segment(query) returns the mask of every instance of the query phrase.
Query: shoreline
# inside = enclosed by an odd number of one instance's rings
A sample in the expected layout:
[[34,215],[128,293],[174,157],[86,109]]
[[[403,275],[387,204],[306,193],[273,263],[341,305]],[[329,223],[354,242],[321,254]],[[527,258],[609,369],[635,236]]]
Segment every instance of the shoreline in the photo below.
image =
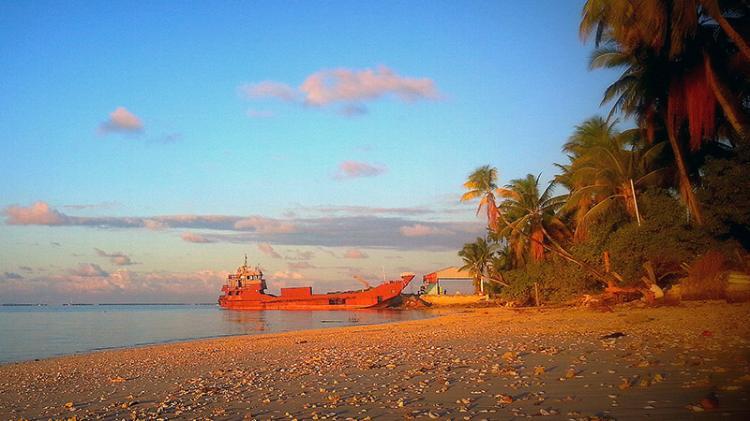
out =
[[[30,363],[38,363],[58,359],[65,359],[71,357],[84,357],[105,352],[113,352],[134,350],[138,350],[144,348],[157,348],[161,346],[197,344],[201,342],[234,338],[244,338],[248,339],[262,337],[275,337],[281,335],[293,335],[309,332],[314,332],[321,333],[328,330],[397,324],[415,322],[445,316],[451,313],[446,309],[419,309],[419,311],[428,312],[435,312],[446,313],[412,320],[387,321],[341,326],[332,325],[307,329],[292,330],[288,331],[251,334],[229,334],[197,338],[181,339],[145,343],[123,346],[117,346],[88,350],[67,354],[52,355],[48,357],[25,360],[2,362],[0,360],[0,369],[6,366]],[[392,311],[414,311],[411,309],[396,309]],[[320,323],[341,323],[338,321],[323,321]],[[303,311],[301,310],[273,310],[276,311]],[[454,309],[455,312],[463,309]],[[231,310],[234,311],[246,311],[244,310]],[[353,311],[351,310],[341,310],[344,311]]]
[[[186,343],[197,341],[226,338],[238,336],[254,336],[288,332],[290,333],[310,330],[327,329],[350,326],[351,327],[395,323],[402,321],[419,320],[446,313],[444,309],[436,309],[422,308],[418,309],[404,308],[395,308],[383,310],[362,309],[358,310],[326,310],[321,313],[339,312],[351,317],[345,320],[336,320],[333,314],[330,319],[316,320],[317,326],[312,327],[294,326],[288,329],[284,327],[278,330],[265,328],[252,332],[207,334],[203,336],[188,336],[130,343],[88,348],[54,354],[45,353],[33,355],[24,359],[11,359],[4,361],[0,360],[0,367],[5,365],[44,361],[48,359],[82,355],[108,351],[125,350],[153,346]],[[226,312],[238,314],[247,313],[308,313],[315,310],[231,310],[221,309],[216,305],[216,312]],[[368,314],[377,313],[414,313],[415,309],[418,314],[407,319],[373,318],[367,317]]]
[[[684,418],[694,416],[741,418],[750,415],[748,396],[750,385],[750,326],[742,322],[750,319],[750,303],[734,304],[694,302],[675,307],[621,308],[605,313],[583,309],[512,309],[494,308],[452,309],[432,318],[371,325],[323,328],[299,331],[222,337],[101,351],[0,365],[0,419],[65,417],[94,418],[98,417],[249,419],[371,418],[421,418],[486,419],[542,415],[579,419],[626,419],[643,415]],[[713,393],[718,396],[718,408],[703,408],[701,400]],[[612,339],[600,338],[619,331],[624,336]]]

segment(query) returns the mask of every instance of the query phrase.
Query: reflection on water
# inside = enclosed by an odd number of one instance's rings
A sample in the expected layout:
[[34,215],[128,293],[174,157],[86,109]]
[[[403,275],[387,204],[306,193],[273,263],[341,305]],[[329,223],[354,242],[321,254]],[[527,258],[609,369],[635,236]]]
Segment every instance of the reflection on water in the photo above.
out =
[[31,306],[14,307],[0,306],[0,362],[19,361],[94,350],[232,335],[270,333],[354,325],[374,324],[429,317],[427,313],[414,310],[404,311],[389,310],[321,311],[249,310],[221,310],[216,306],[196,305],[100,305],[96,306]]
[[260,311],[254,312],[232,311],[222,311],[222,316],[225,321],[229,323],[238,323],[240,326],[245,328],[249,332],[262,332],[266,331],[267,327],[266,321],[264,316],[264,312]]

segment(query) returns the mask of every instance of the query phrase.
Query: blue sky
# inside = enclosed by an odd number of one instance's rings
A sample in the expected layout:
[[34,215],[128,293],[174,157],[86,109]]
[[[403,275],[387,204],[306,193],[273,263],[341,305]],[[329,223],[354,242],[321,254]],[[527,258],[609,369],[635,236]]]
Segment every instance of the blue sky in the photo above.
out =
[[[591,45],[582,45],[577,30],[582,1],[496,2],[39,2],[0,2],[0,124],[5,128],[0,139],[0,208],[6,210],[0,232],[0,300],[55,299],[38,295],[30,285],[75,285],[73,300],[146,300],[166,282],[195,282],[197,272],[214,276],[184,299],[210,300],[222,271],[231,270],[245,252],[261,263],[277,285],[312,284],[321,288],[356,286],[351,273],[373,276],[384,271],[393,276],[403,269],[428,271],[459,263],[456,248],[482,231],[471,205],[458,205],[462,182],[471,170],[488,162],[499,169],[502,183],[530,172],[552,176],[561,146],[576,124],[599,112],[601,93],[614,74],[586,69]],[[138,264],[119,264],[94,250],[119,252]],[[338,77],[351,77],[348,89],[330,92]],[[213,215],[215,220],[186,223],[185,216]],[[320,76],[330,85],[307,88],[305,82]],[[271,85],[293,96],[284,98],[263,88]],[[352,249],[367,257],[344,258]],[[317,103],[315,93],[331,94]],[[308,259],[291,259],[300,250]],[[86,282],[100,285],[93,293]]]

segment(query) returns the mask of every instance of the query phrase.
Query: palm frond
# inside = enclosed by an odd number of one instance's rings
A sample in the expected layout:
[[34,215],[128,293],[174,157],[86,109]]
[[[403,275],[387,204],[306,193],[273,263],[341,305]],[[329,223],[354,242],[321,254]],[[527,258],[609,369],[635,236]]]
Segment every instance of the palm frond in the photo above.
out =
[[475,199],[480,196],[483,193],[477,190],[472,190],[467,192],[462,195],[460,201],[463,202],[470,201]]
[[617,203],[617,199],[618,195],[613,195],[606,198],[590,208],[583,218],[584,221],[587,225],[593,221],[598,219],[606,213],[611,210],[613,206]]

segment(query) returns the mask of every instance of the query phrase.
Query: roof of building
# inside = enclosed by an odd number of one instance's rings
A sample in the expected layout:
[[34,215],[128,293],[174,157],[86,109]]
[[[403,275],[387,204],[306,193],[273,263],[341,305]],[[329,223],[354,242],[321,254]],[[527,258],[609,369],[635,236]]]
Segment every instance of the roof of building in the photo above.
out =
[[473,277],[469,274],[468,270],[461,270],[457,267],[453,266],[450,266],[431,273],[425,275],[424,278],[425,280],[448,279],[473,279]]

